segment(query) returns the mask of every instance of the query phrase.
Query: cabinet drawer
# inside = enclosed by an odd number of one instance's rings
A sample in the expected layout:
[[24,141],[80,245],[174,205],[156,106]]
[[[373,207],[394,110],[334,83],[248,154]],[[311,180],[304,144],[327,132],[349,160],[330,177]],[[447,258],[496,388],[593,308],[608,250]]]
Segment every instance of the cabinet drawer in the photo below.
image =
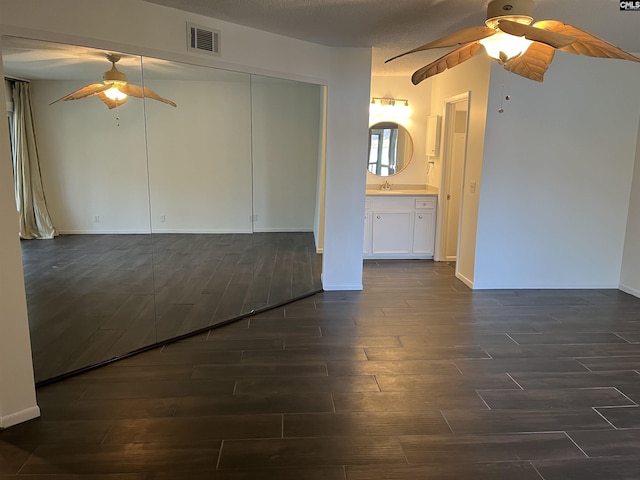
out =
[[416,199],[415,202],[415,208],[418,209],[434,209],[435,207],[435,198],[425,198],[421,199]]

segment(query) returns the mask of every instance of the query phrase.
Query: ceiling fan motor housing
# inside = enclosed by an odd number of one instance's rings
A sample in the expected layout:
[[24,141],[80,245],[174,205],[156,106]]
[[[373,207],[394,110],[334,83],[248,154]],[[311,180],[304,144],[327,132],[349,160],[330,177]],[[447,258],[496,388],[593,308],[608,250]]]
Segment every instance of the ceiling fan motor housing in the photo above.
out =
[[487,11],[487,18],[485,24],[491,28],[496,28],[500,20],[507,20],[528,25],[533,21],[533,0],[493,0],[488,4]]
[[126,74],[117,69],[115,64],[121,59],[121,55],[112,53],[108,53],[104,56],[106,56],[107,60],[112,63],[112,68],[103,74],[103,80],[105,83],[109,83],[122,85],[126,83]]
[[105,83],[126,83],[126,74],[120,71],[113,65],[111,69],[103,74],[103,79]]

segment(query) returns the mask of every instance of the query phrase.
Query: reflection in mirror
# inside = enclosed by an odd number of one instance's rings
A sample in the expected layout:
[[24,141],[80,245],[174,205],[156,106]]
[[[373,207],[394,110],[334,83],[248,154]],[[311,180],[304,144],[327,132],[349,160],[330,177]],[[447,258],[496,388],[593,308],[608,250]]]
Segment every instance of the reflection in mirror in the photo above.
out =
[[[103,73],[111,67],[103,51],[3,36],[3,63],[6,76],[28,81],[44,197],[58,236],[50,240],[21,239],[35,378],[40,381],[105,360],[155,341],[151,252],[143,99],[133,99],[119,108],[110,109],[97,97],[49,105],[54,101],[89,84],[101,82]],[[119,66],[129,82],[140,85],[142,81],[141,57],[123,54]]]
[[167,117],[159,104],[147,104],[147,121],[158,339],[162,340],[221,323],[319,289],[319,256],[315,251],[313,228],[316,206],[320,112],[320,86],[180,64],[169,74],[155,75],[152,64],[148,69],[144,59],[145,80],[176,100],[181,111]]
[[254,295],[257,307],[282,302],[321,288],[320,275],[321,256],[316,253],[319,240],[318,221],[323,211],[319,194],[320,184],[322,101],[322,87],[313,84],[254,75],[252,79],[252,121],[254,242],[259,245],[260,259],[257,265]]
[[393,122],[380,122],[371,126],[369,130],[370,135],[369,144],[368,171],[375,175],[385,177],[394,175],[406,168],[411,160],[413,152],[413,144],[409,133],[405,127]]
[[22,246],[35,375],[40,383],[188,333],[201,330],[320,290],[320,257],[317,250],[321,205],[318,199],[322,90],[319,86],[121,54],[117,69],[126,73],[128,82],[148,87],[179,106],[134,98],[111,109],[100,99],[91,97],[71,102],[49,103],[100,79],[109,66],[104,51],[3,37],[4,73],[30,81],[41,162],[42,182],[51,217],[59,235],[52,240],[22,240]]
[[164,105],[158,102],[146,102],[147,134],[157,333],[159,341],[185,334],[237,316],[243,312],[244,298],[253,276],[253,262],[247,260],[248,253],[253,251],[251,223],[252,210],[251,159],[251,118],[250,75],[190,65],[172,63],[169,69],[156,64],[153,59],[143,58],[145,84],[176,102],[178,106],[168,116]]

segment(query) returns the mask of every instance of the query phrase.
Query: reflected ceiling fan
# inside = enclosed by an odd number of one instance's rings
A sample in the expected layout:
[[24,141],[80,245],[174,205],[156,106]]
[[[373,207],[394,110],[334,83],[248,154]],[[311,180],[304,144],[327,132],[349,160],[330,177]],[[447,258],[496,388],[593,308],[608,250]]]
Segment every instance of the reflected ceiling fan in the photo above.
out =
[[544,74],[553,59],[556,49],[570,53],[605,58],[614,58],[640,62],[639,58],[583,30],[556,20],[545,20],[530,24],[533,20],[533,0],[492,0],[488,3],[486,26],[471,27],[451,34],[389,59],[385,63],[408,54],[431,49],[462,45],[454,50],[416,71],[412,77],[412,83],[416,85],[426,79],[458,65],[474,56],[483,46],[489,56],[497,60],[508,71],[542,83]]
[[144,97],[160,101],[176,108],[177,105],[172,101],[162,97],[149,88],[127,83],[125,73],[117,69],[116,64],[121,58],[121,55],[109,52],[106,56],[107,60],[112,63],[112,68],[103,74],[103,83],[97,83],[88,85],[79,89],[51,103],[50,106],[61,101],[75,100],[97,96],[111,109],[126,103],[128,96],[142,98]]

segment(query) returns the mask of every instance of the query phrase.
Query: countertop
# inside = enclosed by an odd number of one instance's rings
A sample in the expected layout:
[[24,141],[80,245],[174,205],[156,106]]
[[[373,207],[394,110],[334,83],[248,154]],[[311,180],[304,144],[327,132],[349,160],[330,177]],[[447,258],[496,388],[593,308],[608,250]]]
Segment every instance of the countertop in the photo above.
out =
[[371,188],[368,186],[366,190],[366,195],[380,195],[384,196],[395,195],[402,195],[409,196],[407,195],[417,196],[421,195],[430,196],[438,195],[438,188],[433,187],[429,186],[421,188],[408,188],[400,187],[396,188],[392,185],[391,190],[381,190],[379,187],[375,188]]

